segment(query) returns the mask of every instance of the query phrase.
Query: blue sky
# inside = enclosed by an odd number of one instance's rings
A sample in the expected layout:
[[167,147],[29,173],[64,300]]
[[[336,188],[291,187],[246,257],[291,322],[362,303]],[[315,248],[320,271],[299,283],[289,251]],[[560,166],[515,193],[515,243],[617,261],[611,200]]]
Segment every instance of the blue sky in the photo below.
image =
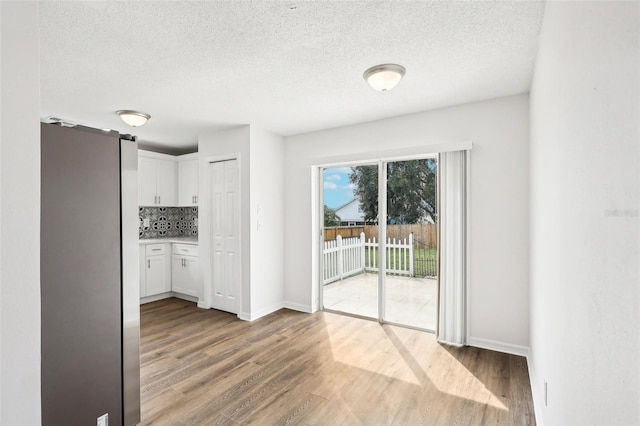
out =
[[351,167],[335,167],[333,168],[328,168],[324,170],[323,181],[324,192],[323,194],[324,204],[331,208],[336,208],[349,201],[354,198],[353,189],[353,184],[350,184],[349,179],[351,172]]

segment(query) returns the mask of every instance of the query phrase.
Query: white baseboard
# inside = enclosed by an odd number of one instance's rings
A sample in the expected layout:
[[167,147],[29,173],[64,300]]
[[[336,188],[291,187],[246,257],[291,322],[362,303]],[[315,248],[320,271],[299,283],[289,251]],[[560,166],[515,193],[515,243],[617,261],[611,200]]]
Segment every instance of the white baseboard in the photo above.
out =
[[238,318],[242,320],[249,321],[253,321],[257,319],[277,311],[280,309],[285,308],[301,312],[307,313],[311,313],[313,312],[310,306],[296,303],[292,302],[278,302],[271,305],[251,313],[241,312],[238,314]]
[[150,296],[140,298],[140,304],[144,304],[173,297],[192,302],[198,303],[198,307],[203,307],[200,304],[199,299],[196,297],[179,293],[171,292],[167,292],[163,293]]
[[197,307],[201,309],[209,309],[212,307],[207,305],[206,305],[203,300],[199,300],[197,303]]
[[539,394],[538,389],[534,384],[538,383],[538,379],[535,373],[535,370],[532,361],[532,357],[530,352],[527,356],[527,362],[533,402],[535,415],[536,419],[536,425],[543,426],[542,408],[544,404],[544,396]]
[[307,305],[305,305],[293,302],[288,302],[286,301],[282,303],[282,307],[293,310],[308,313],[313,313],[313,310],[311,306]]
[[237,314],[237,316],[240,320],[247,321],[251,321],[251,316],[249,313],[241,312]]
[[529,355],[529,348],[525,346],[517,345],[486,339],[481,338],[469,337],[467,343],[468,346],[470,346],[511,354],[526,357]]
[[172,292],[172,297],[196,303],[198,303],[199,300],[198,297],[187,295],[180,293]]
[[167,293],[163,293],[150,296],[142,297],[140,299],[140,305],[153,302],[173,297],[173,296],[172,292],[165,292]]
[[249,321],[253,321],[258,319],[262,317],[277,311],[283,308],[282,302],[278,302],[271,305],[251,313],[242,312],[238,314],[238,318],[242,320]]

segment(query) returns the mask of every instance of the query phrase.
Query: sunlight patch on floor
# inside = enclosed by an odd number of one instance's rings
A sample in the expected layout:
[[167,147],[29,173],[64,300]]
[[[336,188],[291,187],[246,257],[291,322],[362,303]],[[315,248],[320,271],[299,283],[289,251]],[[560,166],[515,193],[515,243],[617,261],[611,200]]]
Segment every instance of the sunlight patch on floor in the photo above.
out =
[[[326,326],[333,359],[350,367],[357,368],[420,387],[433,386],[440,392],[479,403],[489,405],[497,409],[508,411],[508,407],[459,361],[443,347],[434,343],[435,335],[390,325],[381,326],[376,322],[343,317],[344,321],[327,321]],[[441,366],[446,365],[444,370]]]

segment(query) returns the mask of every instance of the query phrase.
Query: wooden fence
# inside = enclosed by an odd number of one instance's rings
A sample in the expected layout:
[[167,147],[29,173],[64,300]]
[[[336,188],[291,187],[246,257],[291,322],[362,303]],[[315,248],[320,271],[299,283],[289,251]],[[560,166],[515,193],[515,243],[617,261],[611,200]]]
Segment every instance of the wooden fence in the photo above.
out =
[[[386,225],[386,233],[387,238],[394,238],[398,240],[406,238],[411,234],[412,234],[418,248],[437,248],[437,225],[433,224],[403,224],[401,225]],[[378,225],[365,225],[364,227],[365,238],[378,238]]]
[[[408,238],[410,234],[413,234],[415,242],[422,248],[433,248],[437,247],[437,226],[434,224],[414,224],[410,225],[404,224],[402,225],[386,225],[387,229],[387,238],[395,238],[398,240]],[[343,238],[359,237],[360,233],[364,232],[366,239],[378,238],[378,225],[366,225],[362,226],[346,226],[324,227],[324,241],[335,240],[339,234]]]
[[359,237],[361,233],[365,232],[365,226],[351,226],[353,227],[345,226],[338,226],[334,227],[324,227],[324,241],[336,240],[337,236],[341,236],[343,238]]

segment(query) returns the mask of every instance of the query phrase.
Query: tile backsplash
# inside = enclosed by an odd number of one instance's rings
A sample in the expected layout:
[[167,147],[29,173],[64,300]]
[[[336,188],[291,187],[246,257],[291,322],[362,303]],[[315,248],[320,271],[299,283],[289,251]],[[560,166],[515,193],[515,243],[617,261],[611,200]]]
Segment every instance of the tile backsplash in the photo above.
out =
[[[165,238],[180,237],[190,237],[197,238],[198,234],[198,207],[151,207],[144,206],[139,208],[139,239]],[[144,227],[144,219],[149,219],[149,226]]]

